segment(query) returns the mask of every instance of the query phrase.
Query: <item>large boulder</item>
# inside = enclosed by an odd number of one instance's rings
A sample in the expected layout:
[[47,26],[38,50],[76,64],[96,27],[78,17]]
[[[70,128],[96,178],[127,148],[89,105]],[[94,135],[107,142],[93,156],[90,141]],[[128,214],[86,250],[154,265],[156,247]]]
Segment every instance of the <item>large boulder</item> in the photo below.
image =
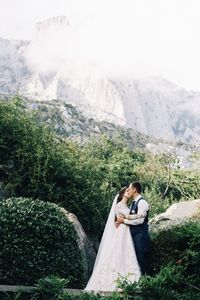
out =
[[186,222],[190,219],[197,217],[200,213],[200,199],[196,200],[179,202],[172,205],[167,209],[165,213],[160,213],[162,214],[157,215],[150,220],[150,230],[157,230],[162,229]]
[[85,262],[85,272],[88,278],[89,278],[92,272],[94,264],[96,257],[96,252],[93,245],[87,236],[81,224],[76,216],[72,213],[70,213],[63,208],[60,209],[66,214],[66,215],[69,221],[72,222],[79,238],[79,246],[82,251],[84,260]]

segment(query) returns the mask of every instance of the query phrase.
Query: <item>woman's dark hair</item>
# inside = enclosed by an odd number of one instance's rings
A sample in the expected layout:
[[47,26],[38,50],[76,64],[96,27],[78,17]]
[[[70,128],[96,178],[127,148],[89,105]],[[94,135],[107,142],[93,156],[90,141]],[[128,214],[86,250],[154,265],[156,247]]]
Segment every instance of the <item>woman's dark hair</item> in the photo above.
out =
[[[119,192],[118,194],[117,203],[119,203],[122,199],[127,188],[128,187],[123,187]],[[117,217],[115,214],[115,223],[117,221]]]
[[123,187],[119,192],[118,198],[117,199],[117,203],[121,201],[127,188],[128,187]]

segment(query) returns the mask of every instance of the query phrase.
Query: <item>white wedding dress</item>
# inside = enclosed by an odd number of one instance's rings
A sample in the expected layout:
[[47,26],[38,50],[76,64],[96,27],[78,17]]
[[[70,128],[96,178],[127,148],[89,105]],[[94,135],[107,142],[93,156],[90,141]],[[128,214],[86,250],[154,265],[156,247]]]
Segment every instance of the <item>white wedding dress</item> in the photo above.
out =
[[93,272],[89,280],[85,289],[87,291],[92,291],[96,292],[101,291],[113,291],[117,290],[116,281],[119,276],[126,276],[130,274],[128,278],[131,282],[138,281],[141,275],[140,269],[138,263],[136,256],[133,241],[130,232],[129,226],[122,224],[117,228],[115,226],[115,215],[125,214],[129,214],[130,209],[126,205],[121,202],[117,204],[117,195],[114,200],[104,231],[98,252],[94,267]]

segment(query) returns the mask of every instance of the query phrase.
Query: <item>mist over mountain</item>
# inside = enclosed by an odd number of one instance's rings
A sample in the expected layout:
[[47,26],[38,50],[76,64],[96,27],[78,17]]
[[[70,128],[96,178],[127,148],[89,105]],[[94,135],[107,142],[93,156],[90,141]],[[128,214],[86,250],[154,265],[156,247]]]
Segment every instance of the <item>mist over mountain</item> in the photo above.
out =
[[34,99],[45,101],[57,100],[77,106],[85,115],[100,121],[104,120],[119,125],[136,130],[149,136],[166,140],[179,141],[196,144],[200,143],[200,93],[186,90],[160,77],[137,78],[136,76],[125,76],[122,69],[122,77],[98,67],[84,44],[84,34],[81,38],[83,47],[80,48],[79,41],[80,37],[72,27],[66,16],[52,18],[36,24],[35,32],[31,41],[23,41],[0,39],[0,94],[13,94],[17,93],[29,99]]

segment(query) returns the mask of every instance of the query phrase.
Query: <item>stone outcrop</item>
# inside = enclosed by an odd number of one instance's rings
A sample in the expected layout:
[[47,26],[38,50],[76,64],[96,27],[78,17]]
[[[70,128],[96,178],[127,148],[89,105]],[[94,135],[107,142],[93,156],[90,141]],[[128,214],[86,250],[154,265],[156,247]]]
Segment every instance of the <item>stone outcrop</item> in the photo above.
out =
[[162,229],[187,222],[188,220],[193,219],[199,215],[200,215],[200,199],[195,200],[179,202],[172,205],[167,209],[165,213],[162,213],[156,216],[150,220],[150,230],[152,231]]
[[81,248],[85,262],[85,272],[87,277],[89,278],[90,274],[91,275],[95,260],[96,256],[96,252],[91,242],[88,238],[81,224],[76,216],[72,213],[70,213],[63,208],[60,209],[66,214],[66,215],[69,221],[72,222],[77,233],[79,240],[79,247]]

